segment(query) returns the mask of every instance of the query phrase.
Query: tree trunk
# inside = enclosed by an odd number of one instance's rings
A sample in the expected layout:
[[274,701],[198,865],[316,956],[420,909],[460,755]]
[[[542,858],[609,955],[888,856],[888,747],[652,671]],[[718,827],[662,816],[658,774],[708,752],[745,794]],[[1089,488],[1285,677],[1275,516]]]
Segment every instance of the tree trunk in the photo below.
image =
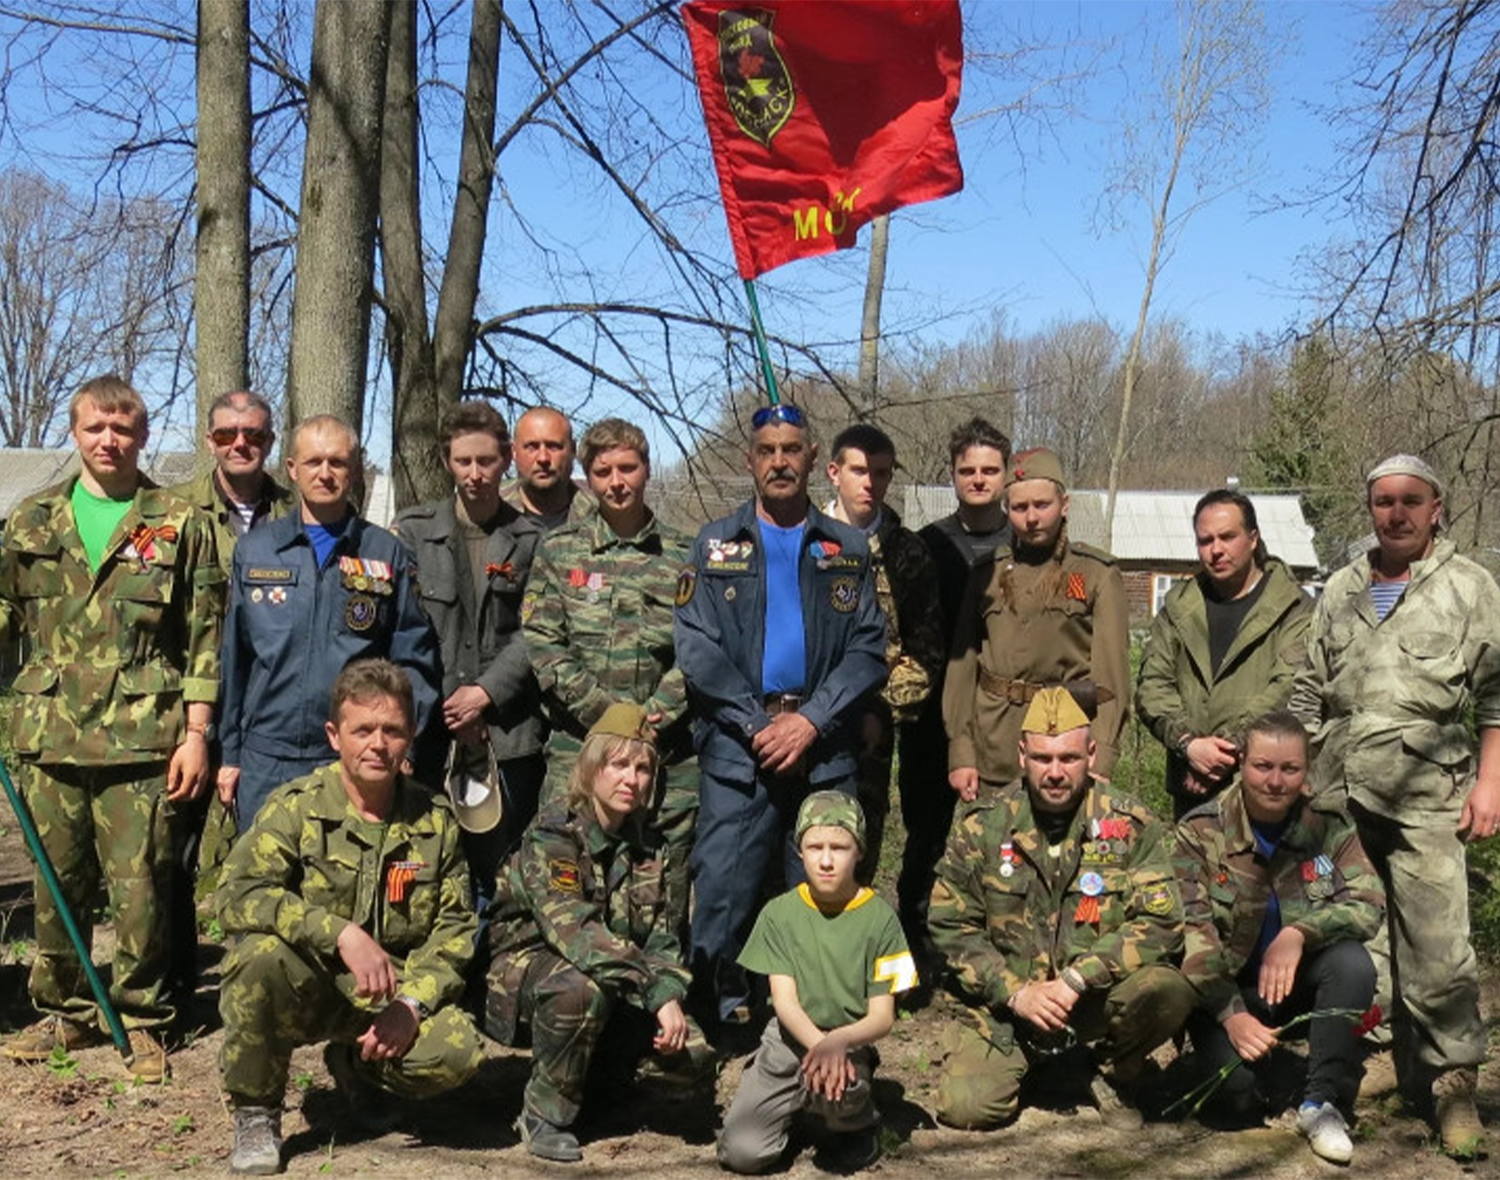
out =
[[503,4],[498,0],[476,0],[472,12],[459,175],[434,328],[428,333],[421,255],[419,192],[416,183],[415,17],[407,18],[404,29],[393,28],[387,102],[386,160],[382,168],[382,245],[391,320],[391,357],[395,376],[397,432],[393,452],[398,506],[448,495],[450,488],[436,439],[441,416],[462,397],[465,367],[473,341],[473,327],[495,167],[493,141]]
[[297,252],[297,268],[288,374],[288,401],[291,420],[297,421],[317,413],[332,413],[346,419],[361,435],[367,372],[382,121],[390,22],[386,4],[319,0],[316,9]]
[[[200,437],[208,427],[208,407],[216,397],[248,385],[250,244],[249,208],[251,123],[249,69],[249,0],[199,0],[197,39],[197,110],[196,183],[195,374],[197,413]],[[205,448],[200,454],[200,465],[212,460]]]
[[873,419],[877,411],[880,343],[880,319],[888,251],[890,216],[884,213],[873,221],[867,279],[863,308],[859,367],[860,417],[866,420]]

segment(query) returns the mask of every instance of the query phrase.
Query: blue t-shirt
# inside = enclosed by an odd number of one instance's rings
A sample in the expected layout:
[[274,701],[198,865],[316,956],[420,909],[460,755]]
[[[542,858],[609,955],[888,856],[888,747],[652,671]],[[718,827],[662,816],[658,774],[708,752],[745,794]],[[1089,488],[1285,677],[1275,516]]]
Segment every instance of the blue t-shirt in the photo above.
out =
[[762,692],[767,694],[780,692],[801,693],[806,686],[806,647],[798,566],[805,524],[783,529],[762,520],[760,526],[765,553],[766,583],[764,642],[762,670]]
[[328,559],[339,539],[347,529],[353,515],[349,514],[333,525],[323,525],[319,523],[304,521],[304,529],[314,549],[317,564],[320,570],[327,564]]

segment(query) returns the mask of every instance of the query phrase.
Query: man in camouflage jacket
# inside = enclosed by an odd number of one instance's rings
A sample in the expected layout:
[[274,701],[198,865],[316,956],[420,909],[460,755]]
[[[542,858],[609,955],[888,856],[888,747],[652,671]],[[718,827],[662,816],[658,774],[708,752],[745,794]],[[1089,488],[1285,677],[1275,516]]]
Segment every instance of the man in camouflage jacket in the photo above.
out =
[[[207,788],[210,726],[217,693],[219,631],[224,588],[210,533],[185,501],[159,489],[138,471],[138,458],[148,430],[145,407],[137,391],[112,375],[87,382],[71,402],[70,420],[83,465],[79,477],[27,499],[10,515],[0,547],[0,640],[18,634],[24,656],[13,686],[8,733],[23,792],[70,909],[85,931],[101,878],[108,892],[117,937],[110,996],[130,1032],[137,1078],[161,1081],[166,1059],[144,1030],[167,1026],[175,1013],[165,997],[171,811]],[[30,976],[30,997],[45,1019],[5,1047],[17,1060],[45,1060],[56,1046],[77,1047],[95,1035],[100,1016],[54,901],[39,876],[35,888],[37,950]]]
[[611,703],[641,704],[656,726],[661,781],[651,824],[665,845],[674,923],[687,919],[688,863],[698,802],[698,765],[693,753],[685,680],[676,663],[673,622],[677,578],[691,551],[691,537],[662,521],[647,505],[643,496],[650,472],[648,441],[636,426],[618,419],[606,419],[591,427],[582,440],[580,455],[597,512],[549,532],[538,549],[523,608],[523,626],[550,727],[542,807],[560,805],[584,735]]
[[279,1114],[294,1046],[329,1039],[326,1061],[359,1118],[377,1118],[383,1090],[414,1099],[454,1088],[476,1072],[482,1056],[481,1041],[470,1017],[458,1006],[477,931],[456,819],[446,798],[430,792],[399,770],[413,737],[411,684],[402,669],[382,659],[352,661],[332,684],[329,736],[340,760],[274,790],[227,859],[217,897],[219,920],[234,942],[225,963],[220,1005],[225,1035],[220,1057],[223,1083],[235,1112],[236,1156],[254,1146],[254,1137],[270,1122],[279,1153]]
[[1133,1083],[1148,1052],[1176,1032],[1192,1007],[1193,991],[1170,963],[1182,947],[1182,905],[1172,867],[1169,832],[1143,805],[1091,781],[1094,748],[1087,716],[1064,688],[1046,688],[1035,694],[1022,725],[1023,780],[984,798],[955,824],[928,911],[934,944],[945,955],[969,1014],[943,1034],[946,1060],[937,1096],[937,1116],[951,1125],[970,1128],[994,1127],[1017,1114],[1019,1088],[1033,1058],[1064,1050],[1076,1041],[1092,1045],[1097,1063],[1110,1067],[1112,1083],[1099,1074],[1091,1080],[1092,1092],[1107,1120],[1137,1123],[1114,1087]]
[[[857,793],[866,819],[866,842],[858,869],[858,880],[870,885],[879,862],[889,805],[896,722],[914,722],[942,674],[947,655],[936,566],[925,545],[885,502],[896,465],[895,443],[882,430],[867,424],[856,424],[835,435],[827,474],[836,494],[825,508],[827,515],[862,531],[869,542],[875,592],[886,621],[887,684],[868,698],[862,719]],[[903,815],[920,801],[902,799]],[[930,783],[920,793],[930,795]]]

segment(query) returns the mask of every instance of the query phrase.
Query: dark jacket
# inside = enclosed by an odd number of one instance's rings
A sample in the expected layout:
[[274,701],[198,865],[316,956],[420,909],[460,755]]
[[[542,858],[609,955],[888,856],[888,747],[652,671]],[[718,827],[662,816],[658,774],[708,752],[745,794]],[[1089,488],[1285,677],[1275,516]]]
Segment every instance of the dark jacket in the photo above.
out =
[[[757,766],[750,739],[771,721],[764,707],[761,681],[765,634],[765,552],[753,499],[734,513],[703,527],[679,580],[675,632],[678,663],[686,676],[695,722],[695,741],[703,771],[730,779],[753,780]],[[885,683],[886,629],[870,576],[868,549],[863,535],[808,505],[799,565],[807,670],[801,713],[819,730],[806,761],[810,782],[824,782],[854,774],[857,733],[847,724],[862,696]],[[828,541],[838,551],[821,557],[812,548]],[[747,543],[751,551],[728,556],[724,547]]]
[[542,535],[540,528],[502,500],[499,521],[488,536],[485,554],[486,576],[483,597],[476,600],[468,549],[451,498],[408,508],[393,523],[397,535],[416,554],[421,604],[436,629],[441,646],[444,699],[462,686],[479,685],[493,702],[484,712],[494,754],[501,761],[538,753],[545,737],[538,689],[521,628],[521,604]]

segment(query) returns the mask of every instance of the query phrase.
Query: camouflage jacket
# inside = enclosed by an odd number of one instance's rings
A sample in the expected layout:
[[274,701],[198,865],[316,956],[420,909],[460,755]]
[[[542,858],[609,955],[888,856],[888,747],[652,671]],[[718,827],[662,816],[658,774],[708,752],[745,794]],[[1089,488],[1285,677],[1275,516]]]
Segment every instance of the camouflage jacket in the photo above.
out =
[[1429,558],[1414,563],[1406,591],[1383,622],[1378,622],[1369,592],[1370,562],[1364,557],[1333,574],[1315,608],[1306,664],[1295,680],[1290,705],[1313,734],[1313,789],[1345,791],[1363,806],[1386,816],[1443,815],[1456,819],[1475,777],[1473,743],[1467,723],[1470,708],[1477,729],[1500,727],[1500,589],[1486,569],[1459,555],[1451,541],[1440,538]]
[[524,632],[552,728],[580,739],[613,701],[630,701],[664,715],[660,728],[667,743],[687,749],[686,687],[675,657],[673,619],[677,577],[691,549],[691,538],[653,516],[636,538],[620,539],[599,514],[547,533],[537,552],[522,611]]
[[[216,484],[214,469],[210,470],[194,479],[171,487],[170,491],[194,506],[209,524],[214,534],[218,564],[226,582],[230,576],[234,547],[240,535],[230,520],[233,510]],[[267,471],[261,499],[253,527],[289,515],[297,505],[293,492],[281,484]]]
[[1244,724],[1287,703],[1295,676],[1305,659],[1312,604],[1284,563],[1273,559],[1266,564],[1263,587],[1215,672],[1212,664],[1203,574],[1176,584],[1153,621],[1137,684],[1136,713],[1167,750],[1166,788],[1171,795],[1183,795],[1188,763],[1180,745],[1184,740],[1213,734],[1236,741]]
[[1377,932],[1384,912],[1384,891],[1359,841],[1355,826],[1337,802],[1325,797],[1298,804],[1270,860],[1259,854],[1241,788],[1237,785],[1187,814],[1176,829],[1175,866],[1182,892],[1186,926],[1182,973],[1199,992],[1200,1005],[1221,1021],[1246,1009],[1236,978],[1256,951],[1271,891],[1276,893],[1283,927],[1296,927],[1305,937],[1304,957],[1340,940],[1366,941]]
[[226,934],[274,934],[292,946],[338,961],[337,937],[349,922],[357,924],[398,961],[400,991],[433,1010],[460,997],[476,934],[476,920],[469,898],[469,878],[459,840],[459,825],[446,799],[428,792],[404,774],[398,779],[393,807],[377,844],[369,838],[380,826],[360,820],[342,786],[340,764],[334,763],[276,789],[257,814],[251,829],[234,842],[216,895],[218,915]]
[[543,949],[563,958],[601,986],[653,1013],[668,1001],[685,998],[688,980],[681,944],[667,919],[662,861],[640,839],[638,825],[630,819],[618,834],[610,835],[599,825],[590,806],[585,814],[546,812],[527,830],[521,845],[500,872],[495,897],[489,908],[492,991],[499,976],[502,993],[513,998],[530,956]]
[[1127,603],[1122,577],[1112,555],[1062,538],[1052,556],[1038,562],[1018,560],[1013,549],[1000,549],[974,569],[958,614],[944,688],[943,715],[950,741],[949,768],[976,767],[983,781],[999,788],[1019,778],[1018,744],[1021,721],[1033,686],[1087,679],[1113,695],[1100,703],[1091,731],[1098,747],[1095,770],[1108,779],[1118,755],[1131,689]]
[[1006,1001],[1028,982],[1054,979],[1073,966],[1090,988],[1109,988],[1147,964],[1172,961],[1182,947],[1182,903],[1171,860],[1170,830],[1137,801],[1093,783],[1085,792],[1055,858],[1049,855],[1046,838],[1037,830],[1026,785],[1019,783],[985,797],[956,823],[939,866],[928,915],[932,938],[954,971],[960,992],[971,1002],[1004,1016]]
[[[925,544],[910,530],[903,526],[897,513],[886,505],[874,533],[868,535],[875,591],[886,622],[886,663],[889,675],[880,695],[898,721],[915,720],[936,684],[940,683],[948,655],[936,565]],[[824,510],[833,516],[836,500]]]
[[111,537],[97,573],[89,565],[70,507],[73,479],[23,501],[8,519],[0,545],[0,639],[13,630],[22,640],[22,663],[13,684],[9,737],[16,754],[43,763],[92,766],[165,760],[184,735],[187,703],[216,701],[218,692],[220,626],[224,607],[224,580],[215,557],[213,534],[187,503],[142,478],[136,498]]

